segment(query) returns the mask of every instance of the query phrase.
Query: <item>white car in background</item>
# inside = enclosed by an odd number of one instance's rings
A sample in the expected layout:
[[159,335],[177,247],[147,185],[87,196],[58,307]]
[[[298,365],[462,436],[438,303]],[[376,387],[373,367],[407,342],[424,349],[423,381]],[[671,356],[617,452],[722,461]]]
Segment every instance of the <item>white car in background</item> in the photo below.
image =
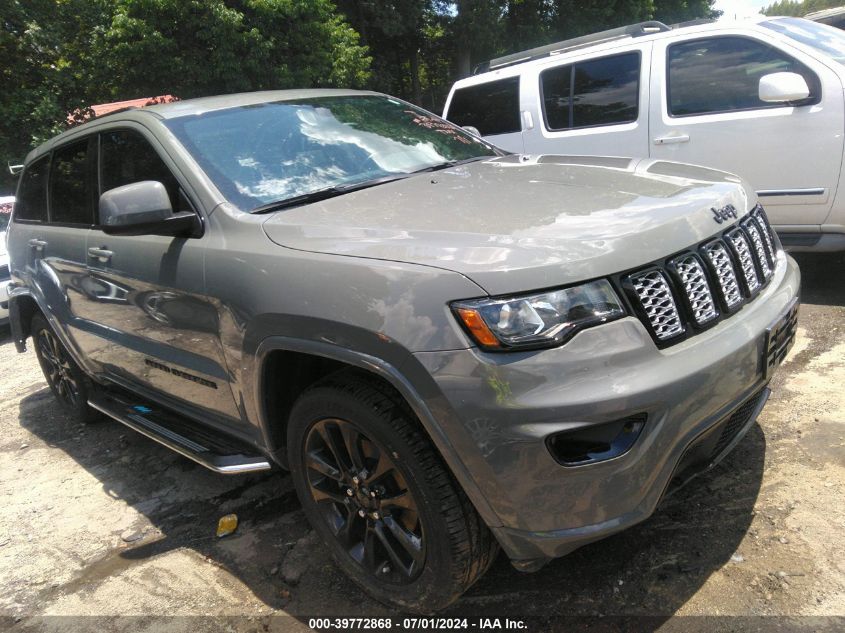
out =
[[0,325],[4,326],[9,322],[8,303],[8,294],[7,289],[10,281],[9,258],[6,245],[6,232],[11,215],[12,209],[15,197],[0,197]]
[[553,154],[648,158],[702,165],[737,174],[751,183],[785,245],[793,250],[845,251],[845,181],[842,177],[845,142],[845,32],[800,18],[760,18],[735,22],[697,23],[670,27],[656,21],[633,25],[494,59],[480,67],[474,76],[456,82],[445,104],[444,117],[457,125],[474,127],[488,141],[514,153],[537,155]]

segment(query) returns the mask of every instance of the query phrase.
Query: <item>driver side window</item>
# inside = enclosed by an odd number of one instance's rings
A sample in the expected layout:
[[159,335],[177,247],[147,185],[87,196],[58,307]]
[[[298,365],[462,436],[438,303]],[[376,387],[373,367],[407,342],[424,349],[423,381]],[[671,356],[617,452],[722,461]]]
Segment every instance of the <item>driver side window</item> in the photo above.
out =
[[817,103],[820,93],[819,80],[811,70],[798,61],[768,45],[745,37],[733,36],[720,36],[681,42],[670,46],[667,55],[668,87],[668,109],[671,116],[687,116],[778,107],[783,106],[759,100],[758,89],[760,78],[767,74],[779,72],[790,72],[803,75],[810,89],[810,100]]
[[152,146],[140,133],[129,130],[117,130],[100,134],[100,176],[101,194],[111,189],[136,182],[149,180],[161,182],[167,190],[174,212],[191,210],[180,190],[180,186],[176,178]]

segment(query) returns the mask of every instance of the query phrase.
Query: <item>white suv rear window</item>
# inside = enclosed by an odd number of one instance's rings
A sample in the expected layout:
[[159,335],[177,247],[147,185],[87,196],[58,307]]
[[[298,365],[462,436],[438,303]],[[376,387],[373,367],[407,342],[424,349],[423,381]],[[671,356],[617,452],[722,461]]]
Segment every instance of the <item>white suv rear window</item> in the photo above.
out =
[[460,126],[472,126],[478,129],[483,136],[511,133],[517,133],[521,131],[519,108],[519,77],[511,77],[455,90],[447,114],[448,120]]

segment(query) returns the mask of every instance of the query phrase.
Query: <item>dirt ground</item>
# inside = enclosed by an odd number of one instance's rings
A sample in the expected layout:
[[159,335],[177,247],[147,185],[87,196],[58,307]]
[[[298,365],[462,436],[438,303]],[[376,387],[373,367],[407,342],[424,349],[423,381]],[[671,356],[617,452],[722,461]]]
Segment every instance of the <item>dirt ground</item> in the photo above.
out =
[[[43,380],[33,352],[18,356],[4,333],[0,359],[0,613],[11,630],[66,629],[64,616],[106,616],[103,631],[151,629],[155,616],[246,616],[241,622],[260,623],[265,616],[284,615],[285,629],[306,629],[309,617],[335,615],[376,617],[391,611],[366,597],[334,567],[325,550],[311,538],[288,476],[280,472],[234,477],[216,475],[114,422],[75,426],[62,417]],[[675,616],[782,616],[758,621],[813,622],[811,630],[836,630],[845,620],[821,616],[845,615],[845,256],[800,256],[804,282],[798,342],[773,382],[774,393],[758,423],[726,461],[667,500],[650,520],[621,534],[586,547],[534,574],[517,573],[503,556],[447,615],[576,616],[658,616],[652,624],[670,628]],[[212,630],[221,620],[193,617],[165,621],[174,630]],[[214,535],[219,516],[236,512],[241,522],[235,534],[219,539]]]

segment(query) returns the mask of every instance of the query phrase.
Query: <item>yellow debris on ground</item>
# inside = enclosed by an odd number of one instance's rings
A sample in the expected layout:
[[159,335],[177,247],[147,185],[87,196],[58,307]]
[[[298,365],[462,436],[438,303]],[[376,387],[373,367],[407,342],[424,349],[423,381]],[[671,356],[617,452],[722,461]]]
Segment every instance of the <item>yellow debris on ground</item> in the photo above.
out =
[[236,514],[228,514],[219,519],[216,533],[217,537],[222,537],[233,533],[237,529],[238,523],[238,518]]

